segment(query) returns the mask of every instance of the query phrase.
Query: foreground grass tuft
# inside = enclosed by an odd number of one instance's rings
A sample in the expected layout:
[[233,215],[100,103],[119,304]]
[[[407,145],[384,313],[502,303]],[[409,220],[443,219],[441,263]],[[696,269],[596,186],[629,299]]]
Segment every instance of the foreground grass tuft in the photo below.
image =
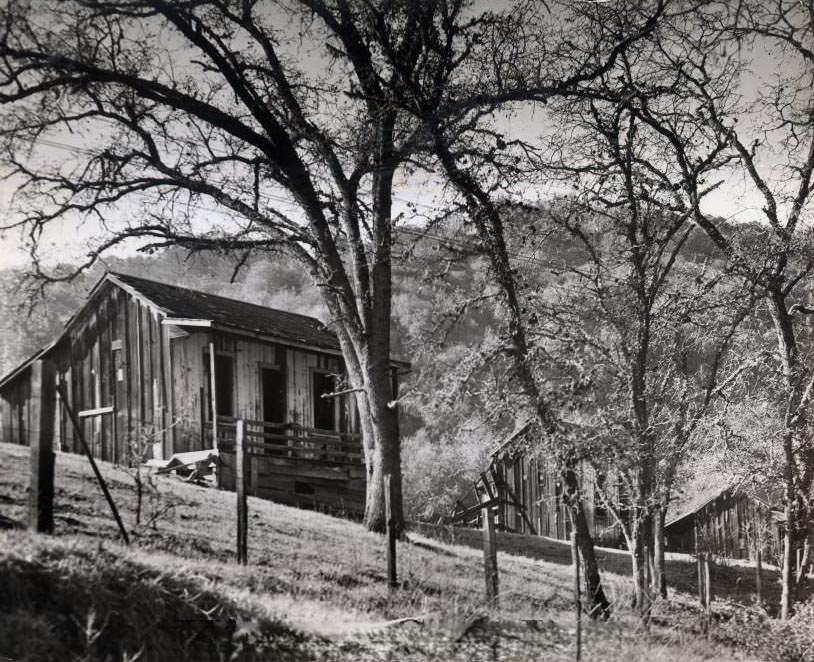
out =
[[224,596],[212,582],[204,578],[176,572],[167,572],[141,563],[117,546],[71,539],[59,541],[17,533],[1,533],[0,542],[0,580],[0,652],[13,659],[31,661],[65,659],[111,660],[239,660],[262,659],[273,650],[275,659],[310,659],[308,637]]

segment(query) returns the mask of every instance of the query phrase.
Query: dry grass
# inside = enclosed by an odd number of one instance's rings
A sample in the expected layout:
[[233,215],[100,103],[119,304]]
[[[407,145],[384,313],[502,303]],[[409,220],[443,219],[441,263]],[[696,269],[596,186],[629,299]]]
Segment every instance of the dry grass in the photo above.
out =
[[[436,659],[565,660],[573,658],[570,574],[561,544],[529,537],[501,540],[501,548],[523,553],[500,553],[501,608],[488,608],[483,603],[482,556],[464,540],[444,541],[442,531],[423,530],[398,546],[401,586],[391,593],[386,587],[384,540],[356,523],[250,498],[250,565],[243,567],[233,564],[234,494],[185,484],[169,476],[158,479],[162,502],[175,505],[154,527],[135,530],[130,550],[119,544],[114,523],[86,462],[79,456],[61,455],[57,459],[56,531],[54,537],[7,531],[0,538],[0,630],[0,654],[30,660],[50,660],[60,645],[65,652],[59,659],[120,660],[142,649],[140,660],[277,659]],[[607,586],[618,611],[609,623],[586,624],[584,660],[758,660],[763,658],[696,635],[692,596],[684,595],[658,609],[659,620],[645,632],[624,607],[629,598],[623,556],[608,551],[603,560]],[[0,515],[21,520],[25,512],[27,449],[0,443]],[[131,523],[136,499],[128,476],[120,469],[101,463],[126,523]],[[203,618],[206,628],[198,638],[166,624]],[[418,615],[422,622],[383,626],[386,621]]]

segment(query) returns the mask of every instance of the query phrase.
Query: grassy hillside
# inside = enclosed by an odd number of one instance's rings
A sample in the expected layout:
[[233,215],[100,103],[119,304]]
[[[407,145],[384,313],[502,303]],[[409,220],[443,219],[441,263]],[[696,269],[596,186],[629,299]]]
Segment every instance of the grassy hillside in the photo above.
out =
[[[164,477],[158,479],[160,516],[152,526],[135,527],[131,548],[121,545],[106,505],[84,459],[62,454],[57,457],[56,535],[36,536],[17,529],[0,532],[0,655],[19,660],[254,660],[268,659],[427,660],[436,659],[571,660],[573,618],[569,608],[570,573],[561,544],[524,538],[502,538],[501,547],[521,549],[526,555],[500,553],[501,599],[499,608],[483,605],[482,558],[477,549],[439,540],[439,531],[414,532],[398,546],[401,586],[392,592],[386,588],[384,540],[355,523],[250,498],[250,564],[244,568],[233,563],[234,495]],[[655,624],[645,632],[625,609],[628,597],[624,578],[609,571],[605,576],[618,611],[609,623],[587,625],[584,660],[768,660],[760,649],[750,648],[723,621],[712,640],[698,637],[698,619],[691,596],[678,595],[669,607],[659,607]],[[0,516],[21,521],[25,514],[27,448],[0,444]],[[126,523],[132,524],[135,502],[132,480],[122,469],[101,463]],[[602,562],[620,573],[626,568],[624,558],[607,552]],[[413,616],[420,622],[390,622]]]

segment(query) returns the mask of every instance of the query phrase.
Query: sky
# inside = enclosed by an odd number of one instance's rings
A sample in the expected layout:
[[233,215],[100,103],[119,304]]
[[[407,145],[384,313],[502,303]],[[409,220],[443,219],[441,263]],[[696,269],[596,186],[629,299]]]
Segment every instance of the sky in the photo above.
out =
[[[94,222],[63,222],[49,229],[41,243],[41,252],[47,263],[79,260],[86,254],[89,241],[100,235],[100,227]],[[708,197],[704,204],[706,211],[722,217],[738,220],[750,220],[759,217],[762,200],[755,190],[745,178],[729,176],[717,190]],[[442,185],[424,175],[410,177],[402,177],[396,184],[395,214],[408,214],[407,201],[414,203],[422,210],[429,212],[437,205]],[[24,267],[30,263],[25,237],[19,230],[10,230],[0,234],[0,268]],[[759,53],[752,57],[752,72],[744,80],[744,93],[751,94],[772,78],[778,66],[783,66],[773,53]],[[507,134],[533,139],[539,130],[540,112],[533,113],[519,113],[511,119],[501,121]],[[42,147],[42,154],[56,162],[74,159],[73,148],[82,150],[82,141],[76,135],[56,136],[55,144]],[[0,219],[8,218],[12,198],[14,182],[0,179]],[[204,225],[213,218],[223,220],[222,216],[202,208],[199,222]],[[138,245],[132,242],[115,251],[119,255],[134,254]],[[127,215],[134,206],[124,205],[115,213]],[[544,197],[549,194],[544,191],[531,192],[531,197]],[[205,206],[213,209],[214,202]]]

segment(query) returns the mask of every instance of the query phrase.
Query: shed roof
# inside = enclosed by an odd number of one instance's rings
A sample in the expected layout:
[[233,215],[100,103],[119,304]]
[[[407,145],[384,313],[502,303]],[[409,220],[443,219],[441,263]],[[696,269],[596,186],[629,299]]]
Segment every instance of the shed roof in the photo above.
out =
[[674,500],[669,506],[666,527],[672,527],[694,516],[715,500],[726,495],[731,497],[744,496],[767,509],[775,521],[781,521],[783,516],[773,506],[778,502],[777,495],[765,488],[758,490],[745,488],[743,479],[738,480],[733,477],[717,482],[710,477],[710,484],[685,497]]
[[168,318],[209,321],[218,326],[269,336],[304,345],[336,351],[340,350],[339,342],[335,334],[316,318],[271,308],[121,273],[109,272],[110,280],[129,286],[166,313]]

